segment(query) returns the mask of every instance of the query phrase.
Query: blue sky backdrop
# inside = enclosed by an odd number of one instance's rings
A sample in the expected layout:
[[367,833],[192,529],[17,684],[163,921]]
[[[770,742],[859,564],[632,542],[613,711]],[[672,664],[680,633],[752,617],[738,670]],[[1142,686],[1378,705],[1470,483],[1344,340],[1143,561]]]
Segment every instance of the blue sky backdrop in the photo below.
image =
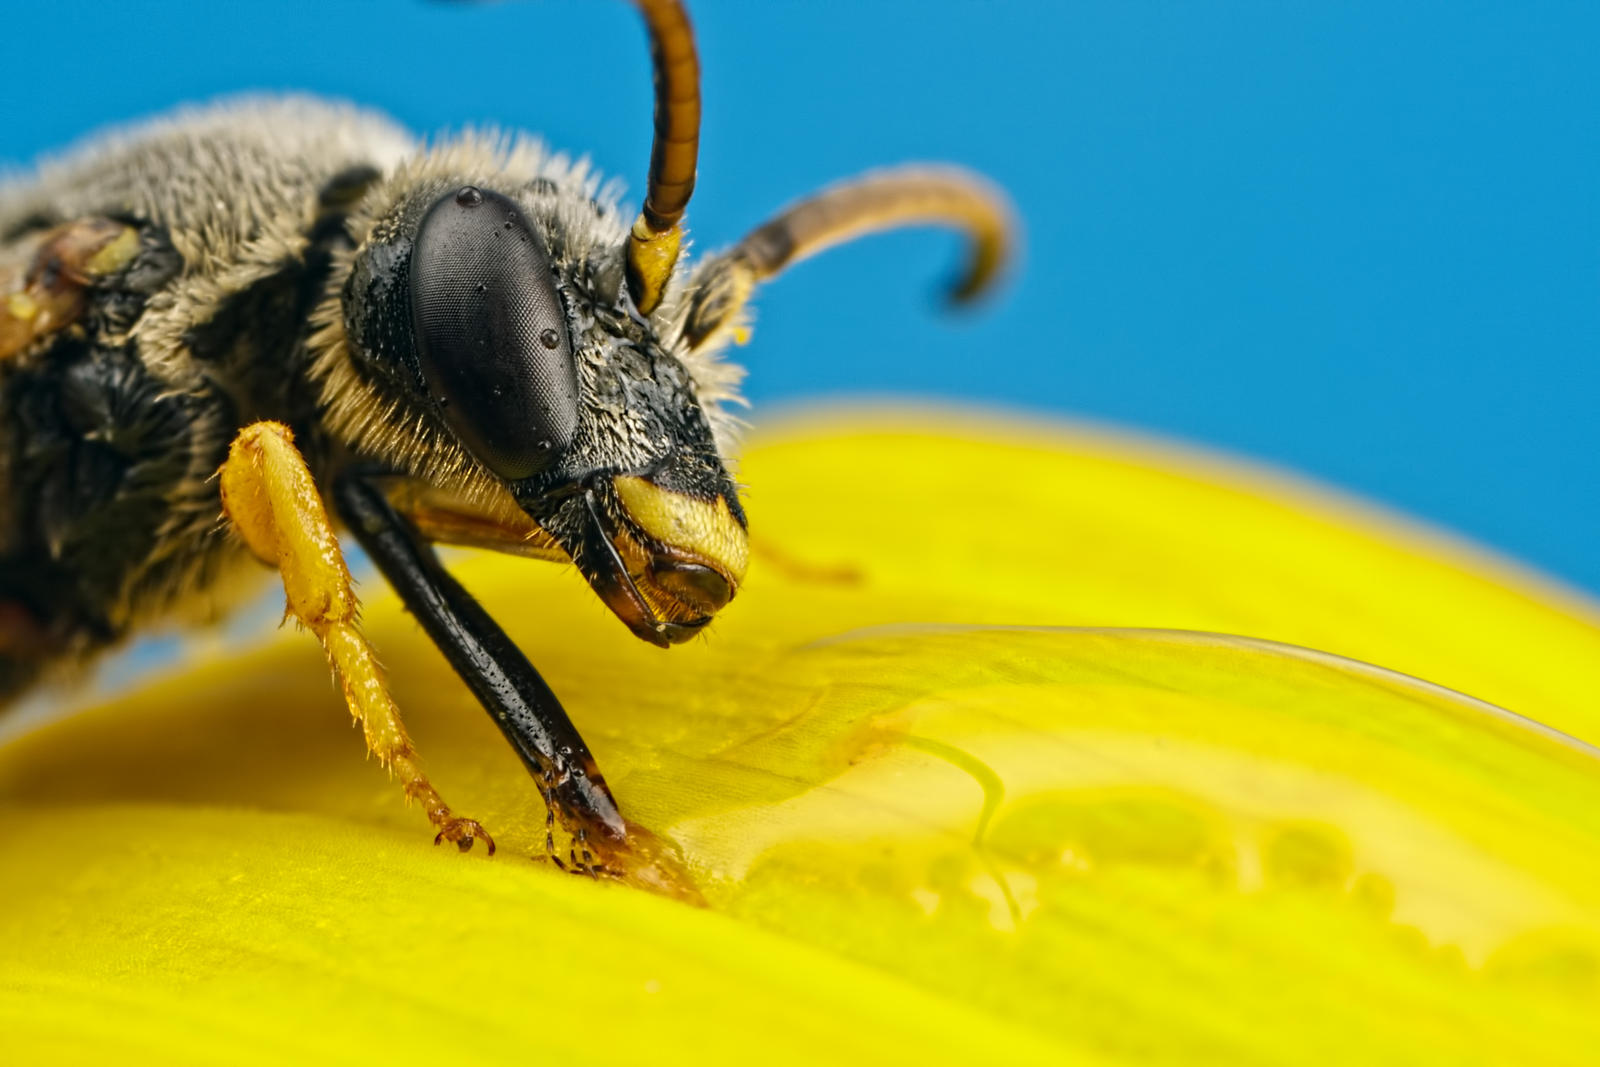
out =
[[[931,299],[960,248],[946,235],[901,233],[842,249],[798,267],[763,295],[755,343],[744,351],[755,414],[798,399],[880,392],[972,400],[1109,420],[1275,462],[1455,529],[1600,592],[1600,208],[1600,6],[1589,3],[1151,3],[1116,0],[983,3],[954,0],[701,0],[693,5],[704,68],[705,123],[699,187],[689,219],[702,247],[726,244],[787,200],[835,178],[883,163],[931,157],[981,168],[1012,192],[1027,228],[1027,257],[1013,285],[987,313],[950,318]],[[650,80],[641,29],[621,0],[547,0],[463,8],[410,2],[133,3],[13,5],[0,46],[6,88],[0,159],[17,164],[103,125],[239,89],[306,89],[379,106],[420,132],[481,121],[540,131],[557,147],[581,150],[637,187],[650,139]]]

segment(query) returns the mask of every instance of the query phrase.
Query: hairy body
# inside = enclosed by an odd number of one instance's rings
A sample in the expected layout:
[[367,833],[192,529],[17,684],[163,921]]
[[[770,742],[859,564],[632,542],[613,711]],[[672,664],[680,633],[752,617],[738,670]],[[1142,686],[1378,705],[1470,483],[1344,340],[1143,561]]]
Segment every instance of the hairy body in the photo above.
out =
[[[0,359],[0,496],[7,504],[0,526],[0,696],[12,696],[50,665],[89,657],[146,622],[178,612],[210,616],[225,606],[227,578],[246,554],[221,524],[215,477],[236,429],[258,418],[275,418],[301,429],[305,443],[324,441],[305,372],[308,310],[323,294],[336,244],[347,239],[324,200],[332,179],[361,167],[390,166],[408,147],[403,134],[382,120],[305,101],[225,107],[155,124],[90,145],[0,193],[0,256],[15,278],[35,265],[51,235],[84,219],[109,219],[135,230],[140,246],[132,258],[98,277],[57,280],[84,290],[81,312]],[[327,449],[313,446],[306,456],[320,466],[327,461]]]
[[576,727],[533,665],[442,565],[431,546],[451,542],[570,563],[633,635],[663,648],[693,638],[733,599],[747,569],[747,523],[731,471],[731,401],[742,372],[717,355],[745,327],[744,308],[756,286],[800,258],[855,235],[914,222],[954,224],[972,235],[972,261],[953,295],[962,300],[982,290],[1004,257],[1008,227],[1003,204],[980,180],[948,168],[911,167],[867,175],[790,206],[724,252],[681,267],[682,221],[694,185],[699,123],[698,59],[680,0],[638,0],[656,71],[656,136],[643,205],[630,225],[595,176],[532,141],[471,135],[421,145],[382,117],[307,98],[242,101],[184,113],[102,139],[0,191],[0,706],[55,667],[82,663],[147,623],[178,614],[217,615],[236,597],[252,558],[279,570],[289,611],[321,642],[369,747],[437,828],[436,841],[494,846],[478,822],[455,815],[426,778],[365,636],[330,513],[342,519],[523,760],[548,808],[548,855],[577,869],[683,889],[687,876],[652,836],[625,820]]
[[[288,424],[319,486],[328,487],[340,463],[371,457],[451,486],[455,496],[492,497],[492,479],[450,441],[418,442],[418,434],[442,436],[425,412],[394,411],[350,358],[338,302],[351,270],[351,254],[417,184],[480,181],[482,172],[548,186],[551,220],[572,201],[582,206],[580,254],[626,233],[613,201],[596,200],[598,180],[531,142],[472,136],[426,151],[382,116],[308,98],[230,102],[105,137],[0,191],[0,263],[17,290],[53,235],[83,219],[109,219],[135,231],[138,249],[103,275],[55,282],[83,290],[76,317],[0,356],[0,575],[0,700],[13,696],[53,665],[79,663],[153,620],[217,617],[263,573],[222,522],[215,476],[237,431],[264,418]],[[731,397],[738,371],[702,356],[684,361],[711,403]],[[596,436],[649,434],[626,411],[626,375],[614,375],[598,389],[618,417]],[[606,378],[604,361],[595,359],[590,377]],[[713,415],[724,440],[731,423]]]

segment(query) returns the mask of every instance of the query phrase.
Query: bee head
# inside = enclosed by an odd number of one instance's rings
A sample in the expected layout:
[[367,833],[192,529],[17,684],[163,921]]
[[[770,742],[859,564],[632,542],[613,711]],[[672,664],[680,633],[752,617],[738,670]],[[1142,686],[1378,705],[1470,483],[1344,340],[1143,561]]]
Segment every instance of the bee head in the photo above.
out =
[[[700,109],[698,64],[687,16],[678,0],[639,0],[655,69],[655,136],[641,211],[627,226],[578,169],[524,146],[499,147],[470,138],[436,147],[394,173],[364,200],[348,228],[357,245],[333,315],[325,309],[317,356],[327,426],[355,452],[451,492],[527,529],[524,544],[544,538],[551,553],[570,557],[609,606],[640,636],[663,646],[695,634],[733,596],[745,574],[746,521],[718,444],[732,437],[720,402],[733,398],[740,371],[713,357],[742,328],[744,308],[756,286],[816,251],[869,232],[926,223],[957,226],[971,236],[972,255],[951,296],[969,302],[988,288],[1007,256],[1012,226],[1004,199],[985,182],[959,169],[916,166],[874,172],[792,204],[725,252],[679,271],[683,218],[695,185]],[[470,543],[506,545],[481,535]]]
[[688,639],[732,598],[744,576],[747,551],[746,520],[713,430],[721,410],[702,402],[694,371],[706,359],[656,332],[683,332],[672,315],[641,316],[623,282],[626,231],[579,175],[518,177],[402,177],[354,255],[339,302],[350,373],[344,393],[325,389],[333,422],[366,420],[366,427],[346,425],[340,436],[389,468],[467,497],[504,496],[576,565],[598,594],[635,634],[662,646]]

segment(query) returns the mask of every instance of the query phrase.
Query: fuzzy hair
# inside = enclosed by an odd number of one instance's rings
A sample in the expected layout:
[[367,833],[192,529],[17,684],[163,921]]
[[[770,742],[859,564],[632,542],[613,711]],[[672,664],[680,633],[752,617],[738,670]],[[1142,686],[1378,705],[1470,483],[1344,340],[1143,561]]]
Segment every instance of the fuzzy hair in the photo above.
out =
[[[89,215],[122,214],[161,224],[185,262],[181,274],[148,301],[133,333],[142,361],[173,393],[200,392],[209,386],[188,350],[190,333],[230,297],[302,260],[319,208],[319,193],[330,179],[352,167],[372,166],[382,175],[349,222],[359,242],[405,191],[435,180],[547,179],[553,191],[533,206],[545,212],[550,231],[564,235],[567,255],[615,254],[618,281],[629,216],[619,209],[619,185],[603,182],[583,161],[552,153],[533,138],[469,132],[428,145],[378,113],[308,96],[228,98],[97,134],[27,172],[0,178],[0,235]],[[424,456],[417,474],[473,495],[503,497],[504,487],[427,415],[404,410],[356,381],[337,300],[353,256],[337,254],[325,299],[314,314],[309,344],[312,372],[323,388],[325,424],[335,438],[368,454]],[[222,453],[238,428],[215,418],[195,427],[194,462],[184,495],[174,499],[146,574],[165,574],[163,594],[149,600],[150,583],[133,577],[121,613],[129,618],[165,614],[183,602],[206,601],[220,589],[224,559],[193,547],[214,544],[219,533],[215,490],[208,458]],[[742,423],[727,409],[739,404],[740,368],[717,358],[726,335],[691,351],[681,337],[693,284],[690,270],[679,267],[651,321],[656,336],[690,374],[724,462],[730,463]]]
[[[188,353],[188,335],[228,298],[301,258],[321,187],[335,174],[362,163],[391,169],[415,149],[415,141],[391,121],[375,113],[306,96],[271,97],[249,96],[224,100],[99,133],[58,156],[41,161],[31,174],[10,176],[0,187],[0,233],[112,212],[161,224],[184,261],[182,273],[148,301],[133,332],[143,364],[174,393],[200,393],[207,384]],[[111,607],[112,615],[132,622],[177,608],[213,613],[220,607],[193,607],[230,583],[220,580],[226,561],[194,547],[218,540],[218,511],[212,458],[225,450],[237,427],[203,414],[193,427],[192,464],[157,537],[158,548],[140,574],[130,576],[123,603]]]
[[[367,194],[347,225],[360,246],[391,238],[396,208],[423,192],[435,196],[462,184],[520,188],[543,182],[543,191],[519,193],[550,239],[552,259],[570,262],[599,262],[620,286],[629,215],[619,205],[620,182],[602,180],[585,159],[550,152],[538,138],[490,131],[467,131],[422,149],[393,169]],[[408,460],[411,473],[433,484],[447,485],[467,499],[479,501],[502,496],[505,489],[431,413],[368,386],[355,364],[346,335],[341,295],[358,249],[338,255],[323,301],[313,316],[312,373],[322,390],[325,423],[335,436],[362,453]],[[730,465],[744,424],[728,409],[744,404],[739,392],[743,368],[719,358],[730,334],[725,333],[692,351],[683,337],[692,292],[691,271],[677,270],[650,323],[667,352],[688,370],[723,462]],[[639,432],[634,413],[620,408],[606,411],[605,432],[618,439],[608,451],[622,456],[646,448],[648,443],[628,438]],[[589,395],[601,355],[581,348],[576,354],[582,393]]]

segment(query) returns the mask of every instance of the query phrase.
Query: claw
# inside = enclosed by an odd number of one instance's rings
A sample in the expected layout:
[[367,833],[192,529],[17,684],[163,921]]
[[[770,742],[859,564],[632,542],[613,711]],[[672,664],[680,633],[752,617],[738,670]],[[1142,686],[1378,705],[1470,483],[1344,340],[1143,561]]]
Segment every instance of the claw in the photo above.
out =
[[434,841],[436,846],[447,839],[455,844],[460,852],[468,852],[472,847],[475,840],[481,839],[484,843],[488,857],[495,854],[495,845],[493,839],[476,820],[464,818],[452,818],[443,823]]

